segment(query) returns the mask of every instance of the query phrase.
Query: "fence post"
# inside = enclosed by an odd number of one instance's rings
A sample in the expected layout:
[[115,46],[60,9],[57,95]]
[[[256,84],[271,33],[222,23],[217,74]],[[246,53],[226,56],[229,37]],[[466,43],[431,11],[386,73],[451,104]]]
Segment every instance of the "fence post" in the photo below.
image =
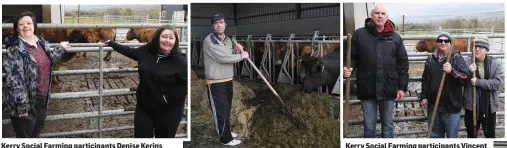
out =
[[467,52],[468,52],[472,51],[469,49],[471,49],[470,44],[471,43],[470,38],[467,38],[467,43],[466,48],[467,46]]
[[99,134],[99,138],[102,138],[102,112],[103,88],[103,58],[102,54],[103,50],[103,45],[100,45],[99,50],[99,86],[100,84],[99,91],[99,117],[98,124]]

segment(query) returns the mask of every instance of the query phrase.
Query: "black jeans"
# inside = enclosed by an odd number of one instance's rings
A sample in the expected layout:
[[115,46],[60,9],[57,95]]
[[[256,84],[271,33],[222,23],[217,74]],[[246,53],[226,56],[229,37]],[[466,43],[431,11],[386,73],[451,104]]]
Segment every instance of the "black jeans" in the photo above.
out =
[[23,119],[18,117],[14,117],[10,116],[10,117],[14,131],[16,135],[16,138],[37,138],[42,132],[43,128],[45,124],[45,120],[47,116],[47,108],[46,101],[47,97],[36,96],[36,100],[35,109],[36,114],[33,119]]
[[169,103],[175,103],[170,105],[168,104],[158,104],[153,107],[145,107],[141,105],[137,104],[134,117],[134,134],[135,138],[153,138],[154,135],[157,138],[174,138],[176,134],[181,121],[183,117],[184,109],[184,104],[185,100],[177,103],[171,102]]

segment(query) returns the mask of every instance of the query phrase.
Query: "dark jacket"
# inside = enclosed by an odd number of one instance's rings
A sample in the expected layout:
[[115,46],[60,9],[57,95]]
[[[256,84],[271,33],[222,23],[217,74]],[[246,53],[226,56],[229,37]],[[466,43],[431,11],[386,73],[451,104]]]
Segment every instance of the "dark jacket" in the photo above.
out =
[[[446,75],[439,102],[439,106],[445,106],[448,112],[460,112],[463,104],[462,100],[463,88],[465,83],[469,78],[470,72],[469,74],[468,68],[463,58],[456,49],[452,49],[453,53],[451,54],[452,60],[449,62],[453,68],[452,72]],[[422,78],[421,93],[420,100],[424,99],[428,99],[428,104],[432,105],[436,103],[436,97],[437,97],[441,79],[444,72],[443,69],[443,65],[447,59],[445,58],[440,62],[436,53],[439,50],[435,50],[434,54],[430,55],[426,60]]]
[[[22,117],[26,119],[33,119],[35,115],[35,103],[37,88],[37,64],[34,58],[29,51],[29,46],[17,36],[12,36],[5,39],[7,51],[2,54],[2,67],[6,74],[6,76],[2,92],[3,111],[10,116],[19,117],[19,115],[28,112],[28,117]],[[51,49],[48,42],[41,37],[38,37],[38,44],[40,44],[44,51],[51,61],[51,73],[53,70],[53,65],[61,59],[61,58],[66,52],[62,46],[58,45]],[[49,89],[46,104],[47,105],[50,99],[51,89]],[[51,88],[51,80],[49,81],[49,88]]]
[[351,54],[351,66],[356,71],[358,95],[359,100],[375,99],[379,100],[388,99],[395,99],[397,95],[397,90],[401,90],[406,91],[408,84],[408,58],[407,53],[400,35],[394,32],[394,25],[389,19],[386,23],[384,31],[379,34],[375,28],[375,24],[371,22],[371,18],[365,19],[365,27],[356,30],[352,37]]
[[138,61],[139,86],[138,86],[136,94],[138,105],[145,109],[151,109],[155,107],[162,106],[164,107],[169,106],[180,107],[184,105],[185,100],[187,93],[187,60],[181,52],[174,50],[171,52],[169,56],[158,59],[158,49],[152,48],[147,44],[137,48],[133,48],[121,45],[112,41],[108,43],[113,49],[121,54],[134,60]]

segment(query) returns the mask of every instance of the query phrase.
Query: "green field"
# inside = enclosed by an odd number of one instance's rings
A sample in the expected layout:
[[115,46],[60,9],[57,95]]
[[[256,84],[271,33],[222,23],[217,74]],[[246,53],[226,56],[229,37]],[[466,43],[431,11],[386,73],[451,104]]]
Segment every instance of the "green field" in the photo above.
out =
[[[79,21],[81,23],[99,23],[103,22],[102,17],[93,18],[87,17],[83,17],[85,18],[80,18]],[[74,17],[65,17],[64,22],[65,23],[77,23],[77,17],[73,18]]]

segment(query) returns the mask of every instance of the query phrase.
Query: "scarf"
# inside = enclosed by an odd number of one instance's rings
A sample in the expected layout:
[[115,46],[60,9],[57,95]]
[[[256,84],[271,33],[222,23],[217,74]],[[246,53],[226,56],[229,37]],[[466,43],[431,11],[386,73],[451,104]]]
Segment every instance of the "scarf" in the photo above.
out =
[[157,64],[161,58],[164,58],[170,56],[170,53],[164,53],[158,52],[157,57],[158,57],[157,60]]
[[[477,120],[483,120],[486,122],[489,117],[490,103],[490,95],[491,91],[490,91],[476,87],[476,96],[477,118],[478,116]],[[490,77],[490,63],[488,59],[488,58],[487,54],[484,60],[484,74],[483,79],[489,79]],[[480,78],[479,68],[477,68],[476,75],[477,78]]]

